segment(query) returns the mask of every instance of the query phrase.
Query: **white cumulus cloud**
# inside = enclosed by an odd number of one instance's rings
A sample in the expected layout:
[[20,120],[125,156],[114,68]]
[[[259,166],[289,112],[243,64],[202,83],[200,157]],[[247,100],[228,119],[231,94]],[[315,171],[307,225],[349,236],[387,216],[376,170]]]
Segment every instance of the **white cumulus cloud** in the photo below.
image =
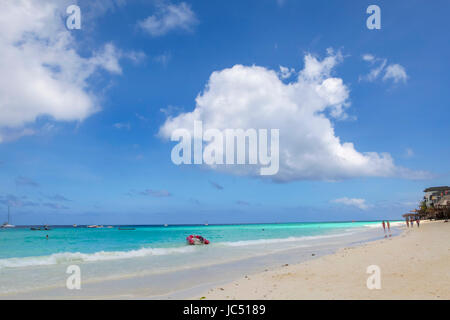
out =
[[2,2],[0,13],[0,97],[0,141],[9,141],[15,136],[20,136],[32,131],[24,128],[42,116],[47,116],[59,121],[80,121],[99,110],[99,104],[96,95],[88,89],[88,79],[101,69],[118,74],[122,71],[118,61],[121,54],[112,44],[107,44],[86,57],[79,55],[71,32],[65,28],[65,9],[71,3],[67,1],[23,0],[7,0]]
[[[258,66],[248,66],[238,65],[212,73],[203,92],[197,96],[195,109],[191,112],[182,113],[177,116],[170,116],[160,128],[160,136],[170,138],[173,131],[180,128],[190,130],[192,135],[194,120],[203,121],[203,130],[212,129],[280,129],[279,159],[280,165],[278,174],[269,178],[279,181],[306,180],[334,180],[365,176],[374,177],[404,176],[423,177],[426,173],[417,173],[407,169],[397,167],[389,153],[361,152],[356,150],[353,143],[342,141],[336,134],[331,119],[336,118],[345,118],[349,102],[349,91],[342,79],[332,75],[333,68],[342,60],[342,56],[329,51],[327,57],[321,60],[308,53],[304,59],[305,65],[293,82],[283,83],[276,71]],[[234,174],[256,176],[259,171],[257,166],[243,165],[229,166],[217,165],[210,168],[216,170],[223,170]]]
[[189,5],[182,1],[179,5],[171,4],[161,4],[156,13],[139,22],[138,25],[152,36],[162,36],[173,30],[180,29],[187,31],[191,31],[194,25],[198,23],[196,16]]

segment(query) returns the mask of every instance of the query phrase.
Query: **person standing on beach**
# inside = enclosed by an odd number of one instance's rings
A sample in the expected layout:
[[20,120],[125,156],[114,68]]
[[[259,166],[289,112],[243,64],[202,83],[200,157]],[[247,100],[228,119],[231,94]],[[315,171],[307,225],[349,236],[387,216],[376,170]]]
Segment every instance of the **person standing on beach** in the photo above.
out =
[[405,219],[406,221],[407,228],[409,228],[409,219],[407,218]]
[[389,235],[389,237],[391,237],[391,233],[389,220],[388,222],[387,220],[387,224]]
[[418,227],[420,227],[420,219],[418,219],[416,220],[417,226]]
[[386,225],[384,220],[382,221],[382,225],[385,235],[386,238]]
[[414,221],[411,217],[410,222],[411,229],[412,227],[413,229]]

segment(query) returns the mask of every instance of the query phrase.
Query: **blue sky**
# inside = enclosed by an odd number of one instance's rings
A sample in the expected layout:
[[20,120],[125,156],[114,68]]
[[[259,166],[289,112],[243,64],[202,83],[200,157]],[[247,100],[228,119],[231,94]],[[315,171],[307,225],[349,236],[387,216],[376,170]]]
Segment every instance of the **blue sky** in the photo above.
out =
[[[3,119],[0,123],[0,219],[6,219],[7,205],[11,206],[14,224],[107,224],[218,223],[396,219],[419,203],[424,187],[449,184],[449,60],[450,48],[447,32],[447,16],[450,7],[447,1],[260,1],[107,1],[103,2],[79,1],[82,23],[80,30],[67,30],[65,9],[71,2],[26,0],[33,5],[40,18],[29,17],[18,2],[12,2],[3,12],[9,19],[3,19],[0,58],[1,85],[0,104]],[[158,134],[170,116],[180,118],[197,108],[196,96],[215,98],[206,85],[213,71],[218,74],[217,89],[231,96],[232,91],[223,89],[225,71],[242,64],[250,75],[256,75],[258,66],[264,75],[271,70],[279,73],[281,88],[287,88],[308,67],[304,61],[307,56],[322,64],[328,57],[334,59],[332,70],[323,77],[343,80],[341,88],[346,90],[345,111],[339,118],[324,114],[341,143],[351,142],[357,152],[389,153],[391,169],[371,171],[371,159],[366,167],[354,171],[351,163],[337,174],[331,165],[322,163],[322,149],[308,146],[319,162],[305,172],[299,169],[282,181],[191,165],[175,166],[169,157],[174,144]],[[376,3],[381,9],[381,30],[368,30],[366,7]],[[285,146],[286,151],[302,157],[306,146],[299,139]],[[279,118],[280,135],[293,133],[292,125]],[[290,78],[282,79],[280,66],[295,70]],[[247,109],[233,115],[234,119],[250,119]],[[293,124],[303,128],[305,119],[295,118]],[[300,95],[298,103],[308,104],[307,98]],[[18,11],[17,15],[8,14],[8,9]],[[13,62],[7,52],[15,52]],[[318,172],[306,178],[307,172]]]

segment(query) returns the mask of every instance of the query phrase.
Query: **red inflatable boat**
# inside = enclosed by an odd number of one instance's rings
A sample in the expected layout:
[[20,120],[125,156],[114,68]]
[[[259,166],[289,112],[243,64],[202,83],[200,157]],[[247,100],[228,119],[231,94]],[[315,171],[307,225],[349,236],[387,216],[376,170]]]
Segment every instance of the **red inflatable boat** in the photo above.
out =
[[199,235],[190,235],[185,239],[187,240],[187,244],[192,245],[206,245],[210,243],[209,240],[206,239]]

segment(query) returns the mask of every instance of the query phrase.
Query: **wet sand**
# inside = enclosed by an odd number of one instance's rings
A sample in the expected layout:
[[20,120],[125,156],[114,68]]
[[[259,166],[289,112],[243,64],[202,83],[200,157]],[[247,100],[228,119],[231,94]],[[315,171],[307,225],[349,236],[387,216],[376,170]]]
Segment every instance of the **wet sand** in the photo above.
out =
[[[248,275],[238,280],[210,290],[196,298],[201,299],[450,299],[450,223],[445,223],[441,221],[432,222],[424,221],[421,226],[407,229],[399,236],[368,243],[356,247],[342,248],[335,253],[302,263],[293,265],[283,265],[279,267],[255,274]],[[372,274],[367,273],[367,268],[373,264],[380,268],[381,289],[368,289],[367,280]]]

